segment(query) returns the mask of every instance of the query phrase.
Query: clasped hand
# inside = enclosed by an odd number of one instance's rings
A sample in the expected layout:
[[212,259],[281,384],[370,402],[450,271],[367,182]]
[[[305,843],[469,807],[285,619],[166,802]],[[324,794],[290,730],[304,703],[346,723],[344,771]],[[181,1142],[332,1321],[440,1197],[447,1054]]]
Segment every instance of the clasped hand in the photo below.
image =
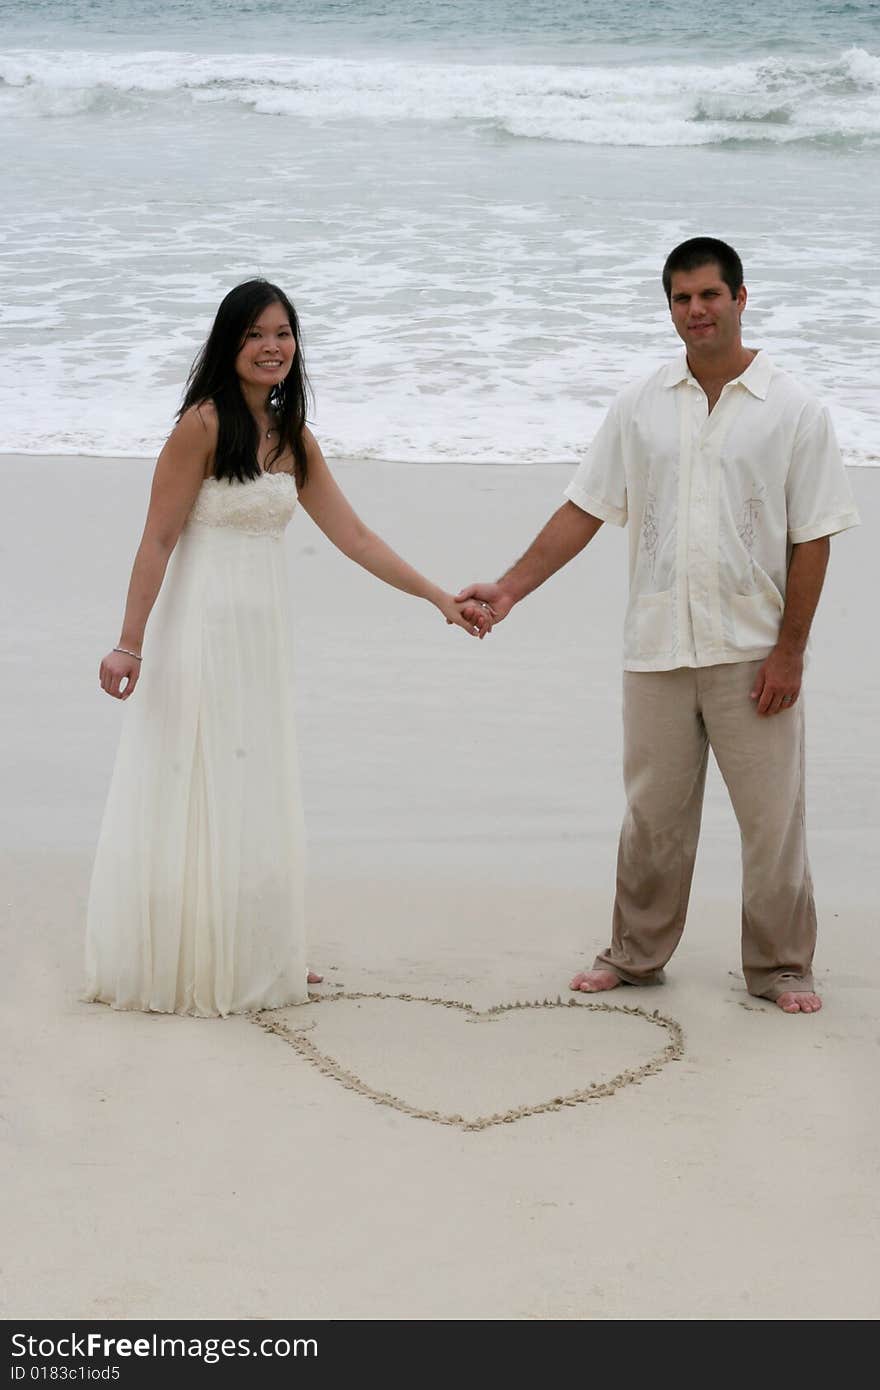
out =
[[512,601],[506,596],[498,584],[490,583],[477,583],[467,587],[449,599],[449,607],[443,609],[448,623],[456,623],[481,640],[490,633],[495,623],[503,620],[513,605]]
[[488,606],[471,602],[461,602],[458,597],[444,595],[438,606],[445,617],[448,625],[458,625],[471,635],[482,639],[492,628],[494,616]]
[[463,622],[481,640],[491,632],[494,625],[505,618],[513,606],[513,601],[497,583],[475,583],[461,590],[455,597],[454,601],[461,615]]

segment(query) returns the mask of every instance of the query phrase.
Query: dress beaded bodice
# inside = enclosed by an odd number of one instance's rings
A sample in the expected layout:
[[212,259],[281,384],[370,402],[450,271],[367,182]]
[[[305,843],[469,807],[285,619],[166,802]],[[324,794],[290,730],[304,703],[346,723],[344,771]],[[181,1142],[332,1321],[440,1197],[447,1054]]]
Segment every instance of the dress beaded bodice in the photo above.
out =
[[203,483],[187,520],[187,526],[198,525],[227,528],[257,536],[280,536],[292,518],[297,502],[297,492],[293,474],[286,472],[262,473],[258,478],[244,483],[208,477]]

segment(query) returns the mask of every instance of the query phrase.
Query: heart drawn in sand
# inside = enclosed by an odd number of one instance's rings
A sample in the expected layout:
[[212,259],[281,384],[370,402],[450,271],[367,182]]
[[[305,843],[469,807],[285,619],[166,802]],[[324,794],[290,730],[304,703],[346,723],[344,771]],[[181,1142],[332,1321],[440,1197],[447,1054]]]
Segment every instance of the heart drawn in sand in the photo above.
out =
[[[257,1014],[253,1019],[262,1029],[285,1040],[304,1059],[345,1088],[413,1117],[475,1131],[612,1095],[622,1087],[638,1083],[684,1055],[684,1034],[677,1021],[639,1007],[575,1000],[499,1004],[481,1012],[461,1001],[411,995],[343,992],[311,998],[309,1004]],[[664,1045],[657,1049],[657,1028],[665,1034]]]

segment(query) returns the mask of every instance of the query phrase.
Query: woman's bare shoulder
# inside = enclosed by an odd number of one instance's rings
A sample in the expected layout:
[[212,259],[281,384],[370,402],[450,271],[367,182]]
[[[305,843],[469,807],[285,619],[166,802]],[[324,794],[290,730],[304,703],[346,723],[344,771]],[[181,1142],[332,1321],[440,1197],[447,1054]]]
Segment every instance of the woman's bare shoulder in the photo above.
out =
[[216,442],[218,430],[218,416],[216,406],[212,400],[206,400],[189,407],[180,417],[176,429],[183,428],[186,433],[195,437],[208,435],[209,440]]
[[200,460],[205,476],[209,476],[213,469],[213,462],[218,440],[218,420],[216,408],[213,402],[207,401],[192,406],[183,412],[168,439],[163,452],[169,454],[176,460],[183,458]]
[[157,462],[157,477],[170,476],[195,470],[203,476],[209,476],[212,470],[218,435],[216,410],[213,404],[204,403],[189,408],[183,412],[167,439]]
[[315,436],[309,427],[304,425],[302,431],[302,439],[305,446],[309,462],[316,461],[323,461],[323,456],[321,448]]

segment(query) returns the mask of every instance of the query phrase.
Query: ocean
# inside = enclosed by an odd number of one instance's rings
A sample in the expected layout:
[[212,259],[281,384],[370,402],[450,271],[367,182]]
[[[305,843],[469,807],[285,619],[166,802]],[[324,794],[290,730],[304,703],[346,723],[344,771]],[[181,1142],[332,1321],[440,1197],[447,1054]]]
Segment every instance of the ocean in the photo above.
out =
[[328,455],[414,462],[578,462],[615,391],[678,351],[658,277],[666,252],[682,238],[703,233],[729,240],[741,251],[749,290],[745,339],[812,384],[831,407],[848,463],[880,464],[880,217],[880,3],[809,0],[582,0],[334,0],[138,3],[134,0],[0,0],[0,315],[0,452],[143,456],[155,453],[172,423],[188,368],[224,292],[257,273],[281,283],[297,305],[315,397],[314,427]]

